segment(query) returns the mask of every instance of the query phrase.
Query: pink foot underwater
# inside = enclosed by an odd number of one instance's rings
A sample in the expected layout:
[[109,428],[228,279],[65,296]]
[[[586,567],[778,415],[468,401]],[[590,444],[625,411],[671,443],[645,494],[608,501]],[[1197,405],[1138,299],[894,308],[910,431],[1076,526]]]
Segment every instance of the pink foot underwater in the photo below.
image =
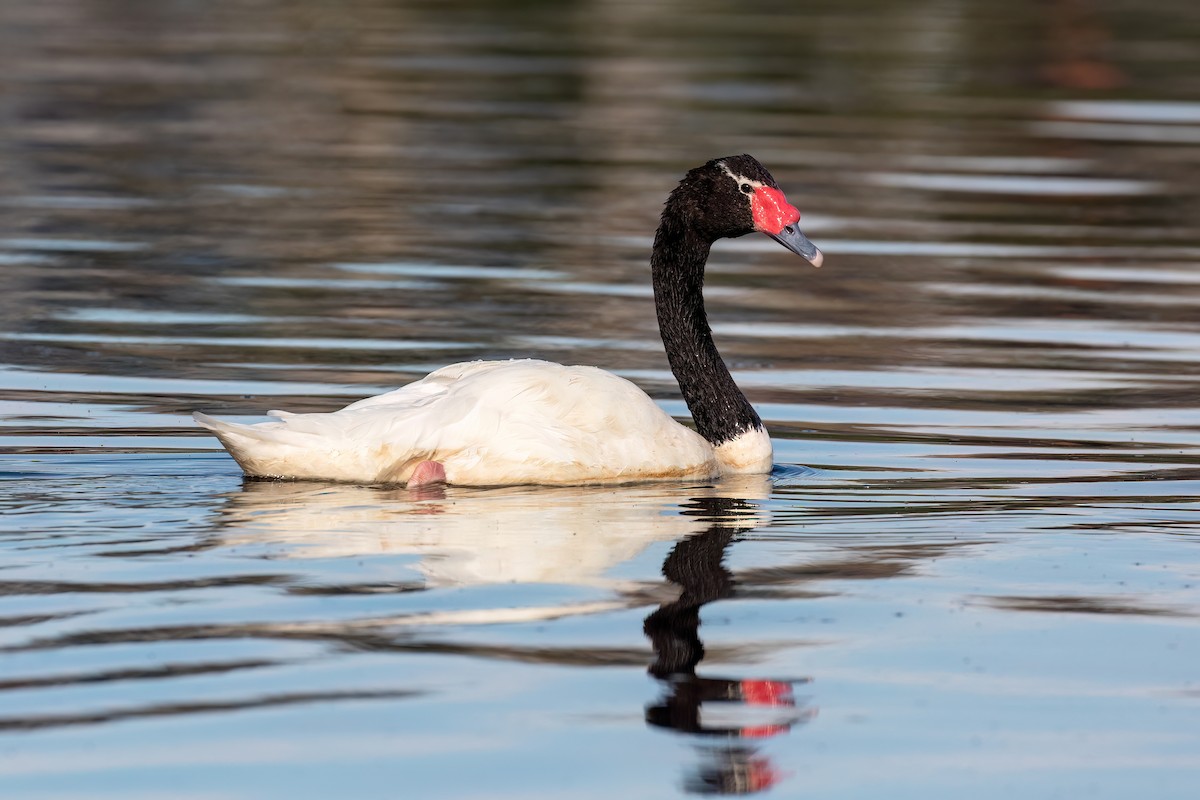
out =
[[416,466],[407,484],[407,488],[411,489],[434,484],[444,483],[446,479],[445,467],[438,461],[423,461]]

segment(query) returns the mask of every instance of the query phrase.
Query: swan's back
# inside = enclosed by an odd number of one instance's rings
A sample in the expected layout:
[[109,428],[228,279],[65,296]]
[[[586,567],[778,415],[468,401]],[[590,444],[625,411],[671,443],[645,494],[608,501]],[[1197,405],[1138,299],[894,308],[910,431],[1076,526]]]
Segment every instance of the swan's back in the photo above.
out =
[[252,425],[229,424],[197,413],[197,421],[214,432],[248,475],[388,483],[405,483],[421,461],[438,461],[444,466],[448,482],[465,486],[525,483],[569,484],[712,476],[720,472],[712,448],[702,437],[673,420],[631,382],[594,367],[561,365],[537,360],[467,362],[448,366],[400,389],[361,400],[333,413],[300,414],[272,411],[277,421]]

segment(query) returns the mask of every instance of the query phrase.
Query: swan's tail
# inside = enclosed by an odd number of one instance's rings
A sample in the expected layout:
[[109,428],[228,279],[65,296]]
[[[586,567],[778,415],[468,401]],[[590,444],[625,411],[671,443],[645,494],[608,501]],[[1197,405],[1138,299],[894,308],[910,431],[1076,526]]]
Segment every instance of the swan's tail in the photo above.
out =
[[295,460],[296,448],[300,443],[296,441],[298,431],[289,429],[288,425],[277,423],[243,424],[220,420],[200,412],[193,412],[193,419],[201,426],[212,432],[248,476],[280,477],[296,473],[284,465]]
[[256,425],[241,424],[220,420],[198,411],[193,413],[193,418],[198,424],[214,433],[224,443],[226,437],[244,437],[256,440],[268,440],[272,439],[268,431]]

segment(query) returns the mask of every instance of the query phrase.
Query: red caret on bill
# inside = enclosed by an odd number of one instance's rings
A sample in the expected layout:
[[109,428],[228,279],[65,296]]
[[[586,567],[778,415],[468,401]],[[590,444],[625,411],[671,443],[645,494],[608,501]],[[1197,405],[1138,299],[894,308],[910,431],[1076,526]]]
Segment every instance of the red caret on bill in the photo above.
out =
[[800,212],[788,202],[781,190],[765,186],[756,188],[751,200],[753,220],[757,230],[771,234],[779,234],[785,226],[795,224],[800,218]]

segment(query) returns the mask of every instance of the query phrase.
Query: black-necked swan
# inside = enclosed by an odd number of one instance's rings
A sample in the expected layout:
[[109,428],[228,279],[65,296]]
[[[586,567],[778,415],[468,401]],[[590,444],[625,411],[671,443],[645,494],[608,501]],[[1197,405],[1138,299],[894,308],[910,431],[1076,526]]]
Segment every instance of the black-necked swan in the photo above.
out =
[[364,399],[333,413],[294,414],[270,410],[277,421],[249,425],[226,422],[196,412],[195,421],[213,432],[249,476],[373,483],[488,485],[607,483],[765,473],[772,468],[772,445],[759,416],[737,386],[715,347],[705,312],[702,293],[705,266],[713,241],[762,231],[818,267],[824,256],[798,228],[799,211],[788,203],[771,174],[751,155],[738,155],[713,160],[688,172],[666,201],[650,259],[658,321],[669,363],[695,422],[696,432],[678,423],[631,382],[596,367],[563,365],[537,360],[479,361],[450,365],[398,390]]

